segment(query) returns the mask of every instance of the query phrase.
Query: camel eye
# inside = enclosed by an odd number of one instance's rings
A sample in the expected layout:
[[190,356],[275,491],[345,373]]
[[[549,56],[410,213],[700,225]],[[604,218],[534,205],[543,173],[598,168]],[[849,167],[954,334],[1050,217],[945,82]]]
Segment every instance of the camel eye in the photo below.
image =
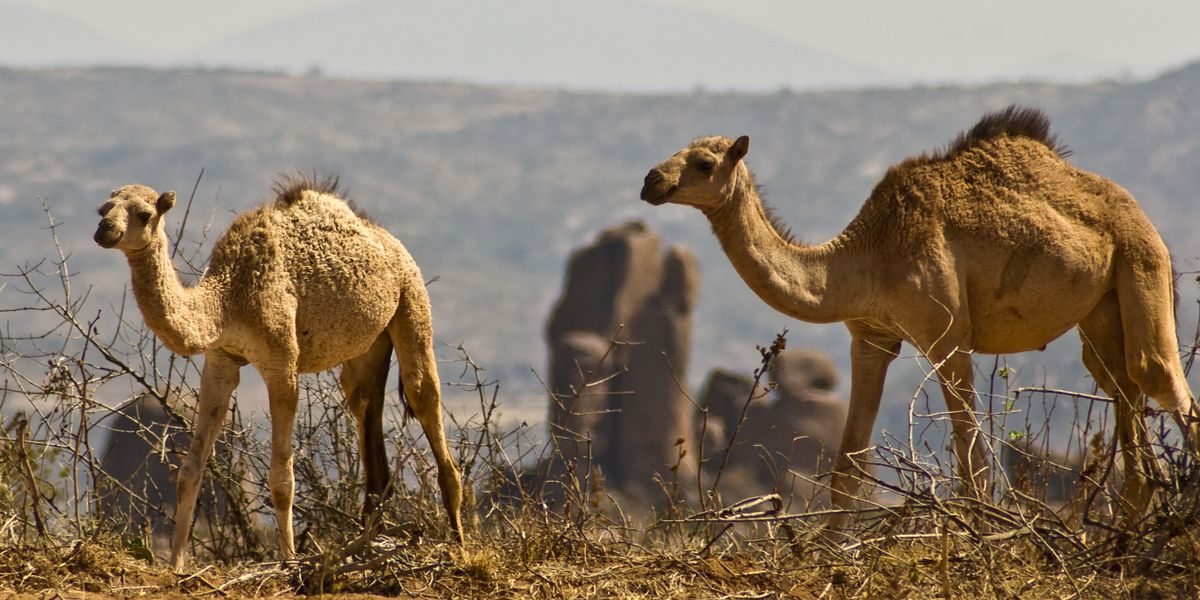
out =
[[148,223],[148,222],[153,215],[150,211],[140,211],[136,213],[136,216],[143,225]]
[[696,166],[700,171],[705,172],[710,172],[714,169],[716,165],[716,161],[711,158],[702,158],[697,160]]

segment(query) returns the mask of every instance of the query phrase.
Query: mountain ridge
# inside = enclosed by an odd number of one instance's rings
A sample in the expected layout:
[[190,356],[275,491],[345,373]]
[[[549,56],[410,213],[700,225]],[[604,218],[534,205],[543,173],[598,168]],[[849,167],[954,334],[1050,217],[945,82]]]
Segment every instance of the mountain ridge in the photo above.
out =
[[[1054,129],[1074,151],[1073,163],[1116,180],[1134,194],[1168,241],[1182,271],[1198,271],[1200,205],[1192,197],[1199,184],[1200,145],[1188,133],[1200,129],[1200,67],[1191,65],[1147,82],[1075,85],[1017,84],[819,92],[619,94],[403,81],[363,81],[228,70],[108,68],[0,71],[0,215],[8,242],[0,252],[3,265],[26,264],[51,250],[39,199],[45,199],[62,224],[58,230],[83,287],[93,286],[93,299],[115,303],[129,280],[125,262],[91,243],[96,207],[113,187],[134,181],[187,194],[202,167],[206,170],[191,216],[190,237],[198,238],[204,223],[219,233],[233,215],[269,199],[271,181],[278,173],[312,169],[340,174],[356,203],[405,242],[429,277],[441,354],[450,356],[459,342],[535,414],[542,401],[534,372],[544,370],[543,322],[559,292],[567,255],[605,228],[629,219],[643,219],[671,244],[684,244],[695,250],[702,269],[690,380],[696,386],[711,367],[750,371],[759,359],[754,348],[788,327],[791,345],[823,348],[847,370],[846,338],[843,327],[804,325],[773,312],[749,292],[730,267],[702,217],[677,206],[652,211],[636,198],[645,170],[700,134],[751,135],[755,142],[748,160],[776,210],[802,239],[819,242],[834,236],[848,223],[889,164],[943,145],[986,111],[1016,102],[1044,108]],[[1065,388],[1090,387],[1079,366],[1077,343],[1070,334],[1040,355],[1008,357]],[[889,396],[894,402],[910,398],[921,370],[905,360]],[[1195,316],[1181,310],[1181,336],[1194,329]],[[0,292],[4,307],[19,303],[13,288]]]

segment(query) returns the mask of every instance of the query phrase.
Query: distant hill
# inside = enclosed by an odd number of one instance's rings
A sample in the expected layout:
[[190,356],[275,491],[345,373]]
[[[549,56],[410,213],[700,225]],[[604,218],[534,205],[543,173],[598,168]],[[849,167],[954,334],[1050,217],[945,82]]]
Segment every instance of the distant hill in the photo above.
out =
[[[807,326],[778,315],[755,298],[737,278],[700,215],[680,207],[651,208],[636,198],[646,169],[702,133],[750,134],[754,141],[748,161],[780,214],[807,241],[824,241],[847,224],[887,166],[917,152],[941,146],[987,111],[1016,101],[1045,108],[1077,164],[1110,177],[1133,192],[1167,239],[1182,271],[1199,271],[1200,168],[1200,66],[1192,66],[1147,82],[894,89],[812,93],[621,95],[399,81],[359,81],[218,70],[72,69],[35,71],[0,70],[0,214],[5,241],[0,251],[0,272],[51,253],[39,200],[44,197],[63,224],[59,232],[78,274],[77,290],[91,286],[94,301],[117,302],[129,276],[123,259],[92,244],[96,206],[118,185],[136,180],[186,196],[202,166],[206,170],[188,228],[195,236],[210,217],[215,232],[223,229],[233,214],[268,199],[271,179],[281,172],[310,168],[339,173],[356,202],[406,243],[430,279],[438,338],[451,346],[460,342],[535,416],[542,410],[538,383],[529,370],[544,371],[543,321],[559,291],[567,254],[604,228],[626,219],[644,219],[671,243],[687,244],[698,254],[702,280],[694,339],[693,384],[715,365],[750,371],[758,358],[754,348],[789,327],[792,345],[823,347],[847,370],[846,334],[840,326]],[[1042,354],[1009,358],[1011,366],[1026,366],[1023,382],[1087,389],[1073,333]],[[896,365],[888,401],[906,402],[922,375],[914,361]],[[1195,327],[1195,302],[1180,306],[1181,333],[1187,337]],[[0,308],[23,304],[15,289],[0,290]],[[1197,291],[1191,274],[1181,288],[1191,300]]]
[[[644,90],[689,89],[704,80],[711,88],[770,89],[785,86],[815,87],[844,86],[900,79],[883,71],[802,46],[755,28],[689,7],[669,7],[637,0],[615,0],[603,3],[526,0],[519,2],[465,2],[460,0],[426,3],[362,0],[275,22],[220,41],[195,53],[209,64],[277,68],[300,72],[313,66],[348,75],[378,77],[399,73],[412,78],[445,78],[449,74],[473,82],[537,85],[557,84],[572,88]],[[787,73],[771,73],[782,56],[792,65]],[[763,57],[764,67],[744,57]]]

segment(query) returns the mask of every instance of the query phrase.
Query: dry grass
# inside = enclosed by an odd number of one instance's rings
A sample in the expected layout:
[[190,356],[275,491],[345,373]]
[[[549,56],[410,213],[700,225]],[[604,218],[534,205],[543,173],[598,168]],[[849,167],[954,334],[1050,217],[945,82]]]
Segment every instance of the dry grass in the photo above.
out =
[[[941,597],[1000,597],[1031,598],[1100,597],[1194,597],[1198,583],[1196,568],[1140,576],[1128,574],[1128,566],[1118,559],[1065,570],[1033,544],[1018,541],[981,548],[951,538],[945,546],[900,538],[882,541],[859,553],[771,554],[762,543],[702,554],[694,546],[669,544],[648,546],[591,540],[569,548],[535,524],[515,524],[527,531],[504,542],[488,532],[475,532],[465,549],[430,540],[392,545],[387,536],[377,538],[376,547],[349,557],[310,556],[292,564],[269,563],[212,564],[176,576],[161,563],[133,556],[118,544],[81,540],[65,546],[5,544],[0,552],[0,590],[39,594],[80,591],[109,596],[187,596],[256,597],[279,594],[363,594],[408,597],[556,598],[560,597],[717,598],[799,597],[804,598]],[[1195,563],[1189,548],[1176,547],[1179,558]]]

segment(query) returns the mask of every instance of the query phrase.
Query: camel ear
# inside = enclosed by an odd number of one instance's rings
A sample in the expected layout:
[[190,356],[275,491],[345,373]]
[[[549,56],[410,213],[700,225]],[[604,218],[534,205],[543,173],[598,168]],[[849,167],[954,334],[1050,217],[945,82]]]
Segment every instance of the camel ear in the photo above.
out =
[[742,135],[735,141],[726,154],[735,161],[739,161],[743,159],[749,151],[750,139],[748,135]]
[[162,214],[168,211],[174,206],[176,198],[176,191],[166,191],[160,195],[156,202],[156,207],[158,214]]

